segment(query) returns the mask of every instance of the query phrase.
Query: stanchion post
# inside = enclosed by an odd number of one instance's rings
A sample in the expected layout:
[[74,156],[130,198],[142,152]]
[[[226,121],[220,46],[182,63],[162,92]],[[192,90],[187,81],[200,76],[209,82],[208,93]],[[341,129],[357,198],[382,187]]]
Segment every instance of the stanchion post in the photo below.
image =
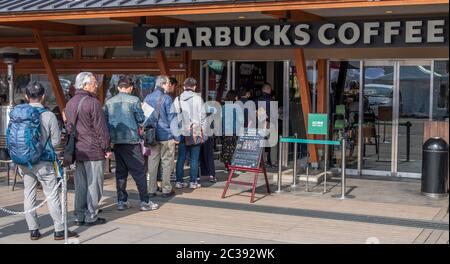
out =
[[278,161],[278,176],[277,180],[278,190],[275,192],[280,193],[281,191],[281,180],[282,174],[281,176],[282,170],[282,159],[283,143],[281,141],[282,137],[280,135],[279,137],[279,142],[278,140],[279,147],[278,156],[279,154]]
[[[296,183],[297,167],[297,154],[298,156],[297,149],[297,144],[295,141],[294,145],[294,149],[293,166],[293,181],[291,187],[296,187]],[[297,140],[297,133],[295,133],[295,137]]]
[[66,168],[64,168],[63,171],[63,183],[62,181],[63,190],[62,194],[63,198],[63,216],[64,230],[64,234],[65,244],[68,244],[68,234],[67,215],[67,175]]
[[327,192],[327,168],[328,152],[328,145],[325,145],[325,149],[324,164],[324,189],[323,194],[326,194]]
[[305,191],[308,192],[309,192],[309,151],[307,151],[306,164],[306,184]]
[[341,182],[342,191],[341,189],[342,194],[341,195],[341,199],[345,199],[346,181],[345,177],[346,165],[346,142],[345,137],[343,137],[342,142],[342,156],[341,175],[342,180],[341,178],[342,184]]

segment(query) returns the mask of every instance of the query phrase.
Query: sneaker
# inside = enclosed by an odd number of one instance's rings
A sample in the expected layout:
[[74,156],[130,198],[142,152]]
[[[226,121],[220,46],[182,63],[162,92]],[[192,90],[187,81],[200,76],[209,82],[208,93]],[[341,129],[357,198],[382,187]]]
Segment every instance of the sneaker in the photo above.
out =
[[85,224],[83,225],[87,226],[91,226],[105,224],[107,222],[106,219],[98,217],[96,221],[92,222],[85,222]]
[[175,186],[176,189],[180,189],[188,187],[188,184],[184,182],[177,182]]
[[75,222],[74,222],[76,226],[82,226],[86,223],[83,221],[81,221],[75,220]]
[[[65,239],[64,235],[64,231],[58,231],[54,233],[54,240],[63,240]],[[79,237],[79,234],[75,232],[68,230],[68,238],[73,237]]]
[[148,203],[144,202],[141,202],[140,207],[140,211],[150,211],[157,210],[159,207],[159,205],[150,201]]
[[176,192],[172,191],[168,193],[164,193],[160,196],[163,198],[169,198],[175,195],[175,193]]
[[213,176],[209,176],[209,182],[214,183],[218,182],[217,181],[217,178]]
[[30,239],[33,240],[38,240],[41,236],[41,235],[38,229],[30,231]]
[[198,183],[191,182],[189,185],[189,188],[192,189],[197,189],[201,187],[202,186]]
[[127,201],[128,202],[119,201],[117,205],[117,209],[118,211],[122,211],[130,208],[129,202]]

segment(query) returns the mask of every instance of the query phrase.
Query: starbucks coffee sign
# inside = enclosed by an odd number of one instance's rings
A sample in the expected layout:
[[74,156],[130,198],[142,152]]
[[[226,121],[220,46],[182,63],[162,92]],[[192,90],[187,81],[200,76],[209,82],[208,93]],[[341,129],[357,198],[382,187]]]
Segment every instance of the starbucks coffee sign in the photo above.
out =
[[310,48],[324,48],[331,47],[335,48],[376,47],[407,47],[411,46],[448,45],[448,17],[440,18],[422,18],[400,19],[383,21],[379,20],[373,21],[350,21],[298,23],[269,23],[225,25],[200,25],[177,27],[135,27],[133,32],[134,50],[139,51],[154,49],[180,49],[213,48],[291,48],[299,47]]

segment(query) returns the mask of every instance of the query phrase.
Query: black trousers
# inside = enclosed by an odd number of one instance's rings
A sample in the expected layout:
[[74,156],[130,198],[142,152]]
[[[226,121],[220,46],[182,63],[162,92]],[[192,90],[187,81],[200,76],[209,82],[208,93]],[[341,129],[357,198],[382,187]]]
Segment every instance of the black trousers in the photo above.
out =
[[128,174],[130,174],[136,183],[138,190],[141,202],[149,202],[148,188],[147,183],[146,174],[144,168],[145,163],[140,144],[119,144],[114,146],[114,152],[116,160],[116,184],[118,199],[118,201],[126,202],[128,198],[128,195],[126,190]]
[[201,145],[200,156],[200,161],[201,175],[204,176],[214,176],[215,178],[215,171],[214,158],[213,147],[214,145],[213,138],[211,137]]

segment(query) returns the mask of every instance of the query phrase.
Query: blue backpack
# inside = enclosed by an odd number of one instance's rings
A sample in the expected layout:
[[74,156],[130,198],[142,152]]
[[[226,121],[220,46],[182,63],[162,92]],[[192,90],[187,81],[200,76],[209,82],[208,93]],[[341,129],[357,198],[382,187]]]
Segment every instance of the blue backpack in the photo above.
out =
[[40,115],[47,110],[44,108],[35,108],[28,104],[22,104],[15,107],[9,114],[10,120],[7,131],[7,147],[11,158],[14,163],[28,166],[30,169],[34,163],[35,164],[42,160],[47,161],[54,161],[55,155],[51,144],[48,146],[50,135],[44,146],[40,141]]

